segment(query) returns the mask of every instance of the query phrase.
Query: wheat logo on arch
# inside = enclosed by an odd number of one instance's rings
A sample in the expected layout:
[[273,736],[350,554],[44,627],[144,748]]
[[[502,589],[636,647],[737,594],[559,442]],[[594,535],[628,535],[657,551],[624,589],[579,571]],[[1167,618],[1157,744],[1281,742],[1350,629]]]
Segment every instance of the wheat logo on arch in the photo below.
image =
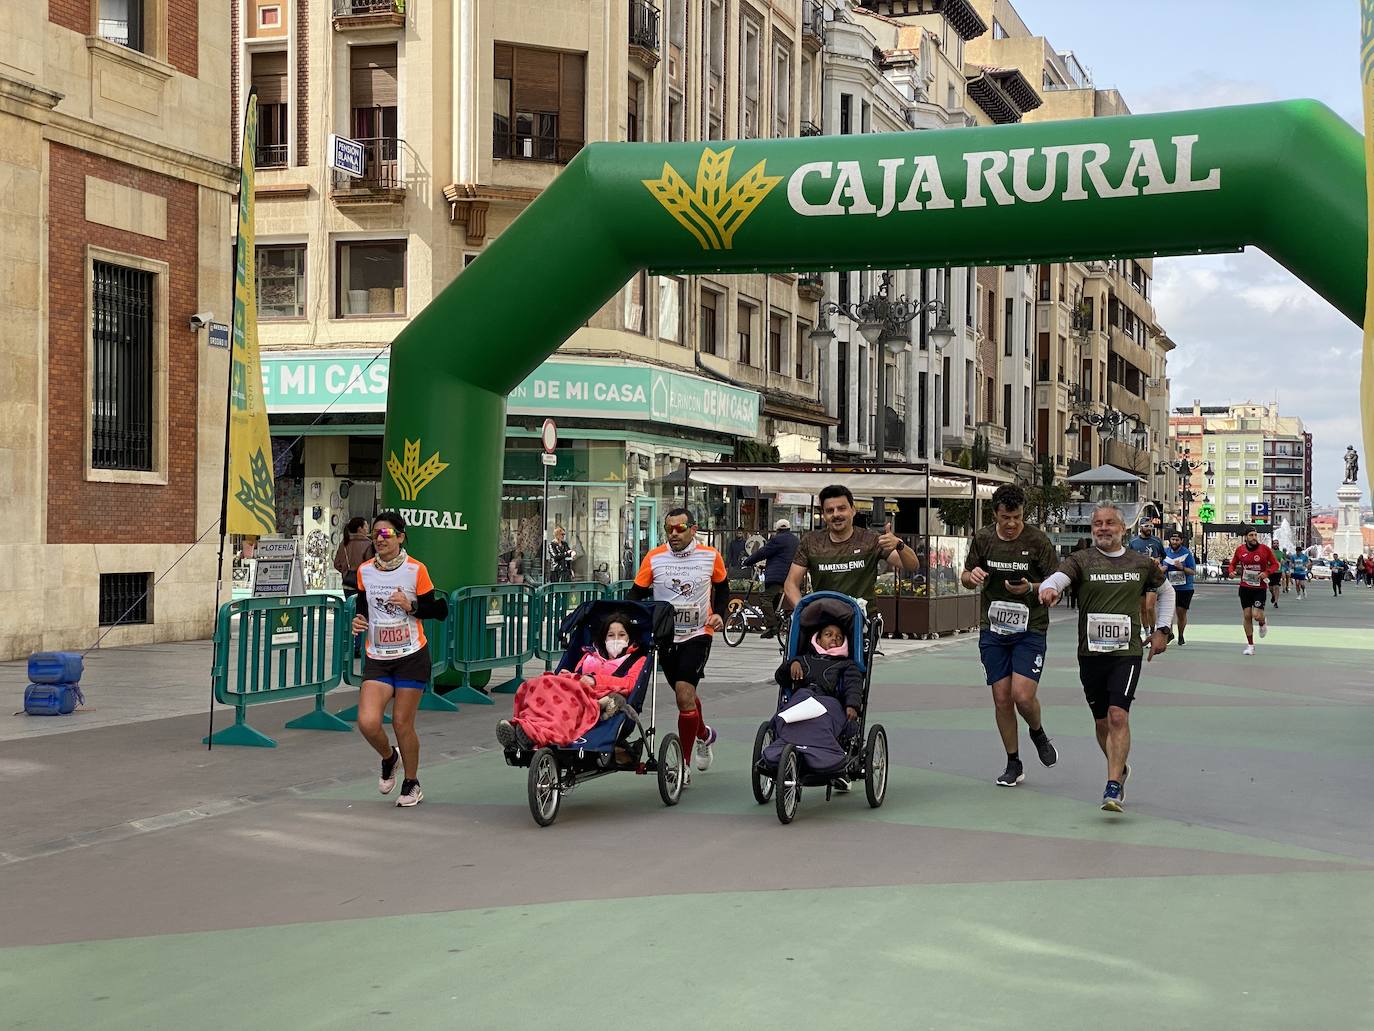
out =
[[674,168],[665,161],[661,178],[641,180],[647,189],[682,226],[687,229],[705,250],[731,249],[734,234],[769,192],[782,180],[781,176],[765,175],[765,161],[761,160],[732,185],[728,185],[728,171],[734,147],[716,153],[708,147],[704,149],[698,166],[695,187],[690,186]]
[[404,462],[399,461],[393,452],[388,456],[387,468],[403,500],[413,502],[424,488],[447,467],[448,463],[442,462],[437,451],[422,464],[419,459],[420,451],[420,439],[415,441],[403,440]]

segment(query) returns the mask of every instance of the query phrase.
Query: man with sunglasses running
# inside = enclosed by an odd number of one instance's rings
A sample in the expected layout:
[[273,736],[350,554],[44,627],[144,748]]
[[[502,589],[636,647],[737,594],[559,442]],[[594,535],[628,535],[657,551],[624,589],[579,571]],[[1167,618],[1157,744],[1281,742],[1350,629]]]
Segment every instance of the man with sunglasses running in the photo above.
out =
[[723,628],[722,613],[728,608],[729,588],[725,564],[719,551],[696,541],[696,520],[686,508],[674,508],[667,513],[664,526],[669,543],[650,550],[643,559],[629,596],[633,600],[652,600],[670,603],[674,610],[674,642],[659,651],[659,664],[665,678],[674,689],[679,712],[678,729],[684,757],[684,787],[691,785],[691,766],[695,747],[697,770],[704,772],[712,765],[716,731],[704,723],[697,688],[704,674],[714,632]]

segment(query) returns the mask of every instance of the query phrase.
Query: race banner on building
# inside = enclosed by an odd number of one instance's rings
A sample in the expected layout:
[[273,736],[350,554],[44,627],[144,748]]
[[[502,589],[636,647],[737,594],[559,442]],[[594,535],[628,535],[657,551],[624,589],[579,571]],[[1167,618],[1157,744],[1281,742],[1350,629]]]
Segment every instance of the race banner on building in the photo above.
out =
[[260,535],[275,533],[275,488],[267,410],[265,405],[256,324],[254,206],[255,153],[258,124],[258,101],[254,91],[247,100],[241,149],[241,173],[238,210],[229,401],[229,433],[226,515],[226,533]]

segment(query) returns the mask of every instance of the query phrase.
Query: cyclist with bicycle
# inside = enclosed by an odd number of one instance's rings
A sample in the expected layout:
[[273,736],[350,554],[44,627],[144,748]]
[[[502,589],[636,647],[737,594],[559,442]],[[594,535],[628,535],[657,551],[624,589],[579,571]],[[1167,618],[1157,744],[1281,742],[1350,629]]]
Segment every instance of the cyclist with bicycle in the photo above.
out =
[[780,518],[774,525],[774,533],[764,545],[743,560],[743,565],[752,567],[761,562],[765,563],[763,572],[765,629],[761,636],[762,640],[778,635],[780,623],[780,602],[799,542],[798,537],[791,531],[790,522]]

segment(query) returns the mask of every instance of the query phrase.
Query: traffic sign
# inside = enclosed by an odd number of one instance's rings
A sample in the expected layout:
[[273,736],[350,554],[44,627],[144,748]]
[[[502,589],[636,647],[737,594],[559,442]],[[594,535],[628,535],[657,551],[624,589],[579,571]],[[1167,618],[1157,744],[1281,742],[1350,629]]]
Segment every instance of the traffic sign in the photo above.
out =
[[[556,422],[551,418],[546,418],[543,423],[541,429],[541,442],[543,447],[546,452],[552,452],[556,450],[558,440]],[[552,463],[546,462],[546,464],[554,464]]]
[[557,457],[555,453],[551,451],[541,453],[541,461],[544,466],[555,466],[557,462]]
[[1259,516],[1270,516],[1270,507],[1268,502],[1252,502],[1250,508],[1252,517]]

